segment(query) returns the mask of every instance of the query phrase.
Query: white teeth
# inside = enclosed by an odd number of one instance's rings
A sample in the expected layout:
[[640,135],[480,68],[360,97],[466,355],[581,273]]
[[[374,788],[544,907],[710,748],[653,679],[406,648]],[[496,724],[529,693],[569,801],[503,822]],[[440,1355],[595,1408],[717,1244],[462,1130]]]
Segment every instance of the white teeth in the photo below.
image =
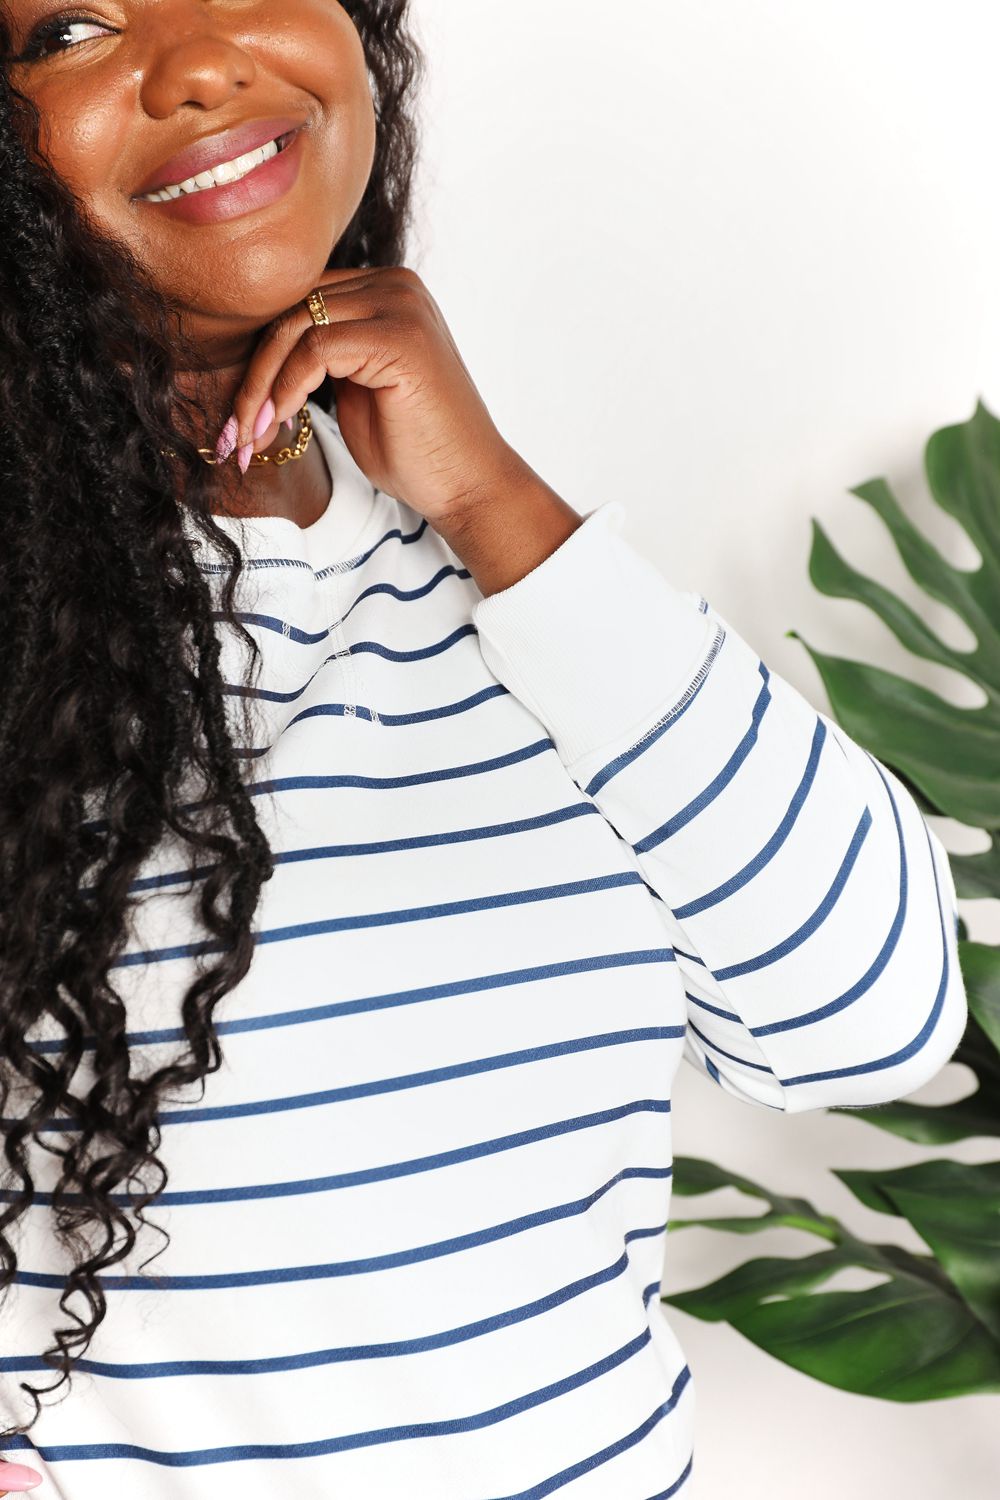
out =
[[238,181],[279,153],[276,139],[262,147],[216,166],[182,182],[143,196],[149,202],[165,202],[177,198],[183,193],[194,193]]

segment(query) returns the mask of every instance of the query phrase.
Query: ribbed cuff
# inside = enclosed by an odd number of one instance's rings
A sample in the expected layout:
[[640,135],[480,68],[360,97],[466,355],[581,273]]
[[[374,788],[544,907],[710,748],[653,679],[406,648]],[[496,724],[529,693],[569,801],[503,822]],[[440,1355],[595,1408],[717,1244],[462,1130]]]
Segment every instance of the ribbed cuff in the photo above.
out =
[[613,751],[639,736],[661,704],[682,692],[708,655],[717,626],[701,607],[705,602],[698,593],[680,591],[620,534],[627,514],[619,501],[608,501],[587,514],[582,524],[538,566],[514,584],[479,601],[472,613],[484,659],[491,672],[537,716],[550,734],[560,757],[569,768],[597,750]]

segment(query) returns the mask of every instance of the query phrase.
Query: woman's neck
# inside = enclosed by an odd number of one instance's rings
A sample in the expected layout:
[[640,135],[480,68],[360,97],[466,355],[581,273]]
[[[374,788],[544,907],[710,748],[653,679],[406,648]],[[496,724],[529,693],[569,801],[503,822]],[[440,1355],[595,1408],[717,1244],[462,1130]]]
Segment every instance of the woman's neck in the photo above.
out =
[[[252,464],[240,482],[237,493],[230,502],[230,508],[242,516],[279,516],[293,521],[303,529],[313,524],[325,511],[330,502],[333,480],[321,446],[314,432],[306,452],[301,459],[290,461],[281,466]],[[283,431],[282,435],[266,452],[276,453],[287,445],[290,435]],[[235,464],[235,457],[227,461]]]

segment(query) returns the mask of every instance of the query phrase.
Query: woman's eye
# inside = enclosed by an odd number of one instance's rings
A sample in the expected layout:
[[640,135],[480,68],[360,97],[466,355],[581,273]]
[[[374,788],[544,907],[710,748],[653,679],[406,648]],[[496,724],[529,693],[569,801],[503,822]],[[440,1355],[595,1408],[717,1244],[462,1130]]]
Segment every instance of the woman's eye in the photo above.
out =
[[92,36],[78,36],[66,46],[52,46],[57,42],[80,30],[108,34],[109,28],[87,17],[62,16],[53,18],[39,26],[30,36],[20,56],[14,61],[34,61],[67,50],[83,41],[90,40]]

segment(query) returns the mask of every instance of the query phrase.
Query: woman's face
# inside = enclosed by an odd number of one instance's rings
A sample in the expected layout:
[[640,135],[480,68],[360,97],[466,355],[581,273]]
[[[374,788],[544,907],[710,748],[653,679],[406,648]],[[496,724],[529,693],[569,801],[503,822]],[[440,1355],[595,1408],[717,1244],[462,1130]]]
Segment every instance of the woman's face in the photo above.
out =
[[[99,225],[130,247],[158,285],[181,304],[185,330],[200,342],[226,344],[261,327],[314,287],[364,194],[375,156],[375,114],[362,44],[351,18],[336,0],[93,0],[68,7],[57,0],[1,0],[13,34],[12,84],[38,104],[43,119],[40,148]],[[177,185],[203,168],[246,153],[248,136],[213,144],[212,137],[246,126],[285,132],[289,125],[302,127],[280,154],[249,172],[242,181],[154,203],[141,195],[152,183]],[[201,160],[170,167],[170,159],[196,145],[205,147]],[[58,21],[47,36],[38,37],[38,27]]]

